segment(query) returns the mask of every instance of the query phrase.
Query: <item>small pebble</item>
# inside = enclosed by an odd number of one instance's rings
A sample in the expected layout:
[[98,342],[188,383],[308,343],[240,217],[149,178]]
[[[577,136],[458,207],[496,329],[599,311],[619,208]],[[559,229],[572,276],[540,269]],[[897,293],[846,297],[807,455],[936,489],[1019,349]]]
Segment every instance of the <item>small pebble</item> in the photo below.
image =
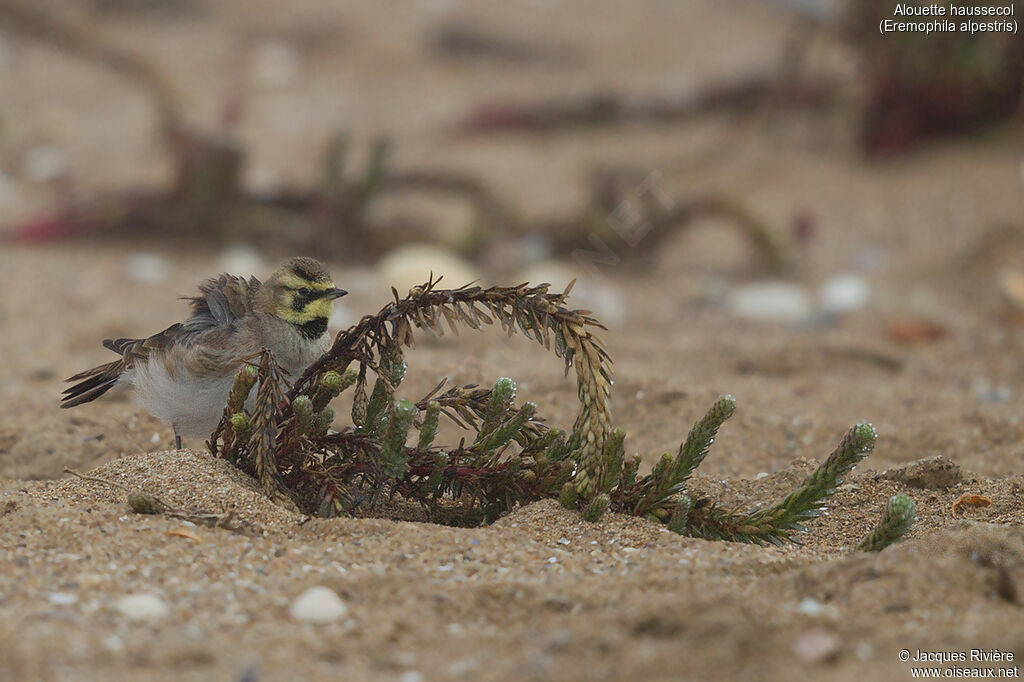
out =
[[27,151],[23,160],[23,173],[32,182],[47,182],[52,181],[67,173],[68,165],[66,154],[59,148],[49,145],[37,145]]
[[54,605],[63,606],[73,605],[78,601],[78,597],[73,594],[56,592],[58,593],[51,593],[48,598],[49,602]]
[[738,287],[728,295],[727,306],[736,316],[748,319],[796,322],[808,319],[813,315],[812,299],[800,285],[779,281],[764,281],[749,285]]
[[267,268],[266,262],[259,251],[249,246],[238,245],[226,248],[218,257],[218,266],[221,271],[230,273],[237,276],[244,277],[256,276],[261,277]]
[[820,629],[814,629],[799,635],[793,643],[792,650],[799,659],[810,662],[821,662],[833,659],[839,654],[839,640],[835,635]]
[[125,645],[123,639],[117,635],[113,634],[104,639],[103,644],[104,647],[108,652],[116,654],[122,653],[125,649]]
[[125,266],[126,272],[132,280],[142,283],[153,284],[164,282],[170,274],[170,263],[160,255],[149,253],[136,253],[131,255],[126,259]]
[[759,480],[767,477],[770,475],[766,472],[760,472],[755,476],[756,480]]
[[377,267],[380,280],[388,292],[393,286],[402,297],[413,287],[425,283],[432,272],[435,278],[442,274],[444,278],[439,287],[446,288],[457,288],[479,279],[479,274],[472,266],[450,250],[438,246],[413,244],[400,247],[393,250],[382,258]]
[[283,183],[280,177],[276,171],[270,168],[263,166],[255,166],[245,172],[244,183],[246,187],[250,192],[258,197],[271,197],[280,192]]
[[835,607],[830,605],[826,605],[812,598],[806,598],[799,603],[796,608],[797,612],[805,615],[817,617],[824,616],[833,616],[837,615]]
[[165,601],[155,594],[147,593],[138,593],[122,597],[115,603],[115,609],[130,620],[135,621],[157,620],[167,615],[169,608]]
[[316,586],[307,590],[294,601],[289,608],[288,613],[293,620],[310,623],[329,623],[338,621],[344,618],[348,612],[348,608],[344,601],[330,588],[323,586]]
[[841,315],[856,311],[861,308],[868,302],[870,295],[870,288],[867,280],[858,274],[848,274],[835,275],[822,284],[819,293],[821,312],[827,315]]

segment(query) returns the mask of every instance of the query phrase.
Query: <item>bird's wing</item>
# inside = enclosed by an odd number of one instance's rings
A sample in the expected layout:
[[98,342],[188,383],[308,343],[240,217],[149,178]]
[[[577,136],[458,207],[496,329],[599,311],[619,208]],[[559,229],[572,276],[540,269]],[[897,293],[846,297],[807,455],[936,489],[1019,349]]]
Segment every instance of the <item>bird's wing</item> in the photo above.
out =
[[132,338],[108,339],[103,341],[104,347],[121,355],[126,369],[134,366],[135,360],[147,360],[151,351],[164,351],[179,342],[190,338],[196,334],[188,332],[183,323],[177,323],[162,331],[144,339]]
[[260,285],[260,281],[254,277],[247,279],[222,273],[219,277],[209,279],[199,286],[201,296],[187,297],[191,307],[191,317],[145,339],[124,338],[103,341],[105,347],[121,355],[127,367],[132,367],[137,360],[146,360],[153,351],[164,353],[175,346],[191,346],[201,337],[205,346],[209,345],[211,351],[218,352],[226,345],[230,345],[230,338],[237,329],[237,321],[252,312],[252,296]]
[[[232,362],[239,353],[252,352],[252,342],[239,345],[234,337],[241,327],[236,322],[252,312],[252,297],[261,284],[255,277],[248,279],[223,274],[205,282],[199,287],[201,296],[187,298],[191,304],[191,317],[147,338],[129,338],[109,339],[102,341],[105,347],[121,356],[120,360],[96,367],[71,377],[68,381],[78,382],[64,392],[62,407],[70,407],[94,400],[115,385],[123,373],[133,368],[139,362],[149,362],[151,352],[160,355],[173,373],[175,363],[180,359],[188,370],[196,374],[222,373],[227,368],[232,368]],[[186,347],[191,347],[191,352],[181,353]],[[192,347],[201,341],[201,347]]]
[[191,302],[192,316],[183,324],[187,327],[205,328],[230,324],[252,311],[252,295],[260,286],[260,281],[254,277],[247,279],[222,273],[219,277],[212,278],[200,285],[201,296],[187,298]]

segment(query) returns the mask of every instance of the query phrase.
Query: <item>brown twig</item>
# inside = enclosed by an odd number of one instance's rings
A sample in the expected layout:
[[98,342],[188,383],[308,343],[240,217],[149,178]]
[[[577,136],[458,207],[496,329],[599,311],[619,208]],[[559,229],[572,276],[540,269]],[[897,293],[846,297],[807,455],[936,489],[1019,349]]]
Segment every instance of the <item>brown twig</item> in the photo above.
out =
[[497,102],[478,106],[456,125],[456,134],[471,135],[519,131],[544,132],[568,129],[578,130],[598,126],[676,122],[720,113],[749,114],[763,107],[817,109],[834,105],[838,86],[832,81],[821,80],[781,81],[775,74],[749,76],[731,83],[711,85],[695,93],[666,97],[630,98],[617,93],[597,93],[574,99],[555,100],[535,103]]
[[235,514],[234,509],[229,509],[221,514],[207,513],[191,513],[177,509],[154,494],[139,490],[132,490],[114,481],[98,477],[87,475],[65,467],[62,471],[85,481],[103,484],[113,487],[128,493],[128,503],[136,513],[149,514],[162,514],[170,517],[213,528],[219,527],[236,531],[229,525]]

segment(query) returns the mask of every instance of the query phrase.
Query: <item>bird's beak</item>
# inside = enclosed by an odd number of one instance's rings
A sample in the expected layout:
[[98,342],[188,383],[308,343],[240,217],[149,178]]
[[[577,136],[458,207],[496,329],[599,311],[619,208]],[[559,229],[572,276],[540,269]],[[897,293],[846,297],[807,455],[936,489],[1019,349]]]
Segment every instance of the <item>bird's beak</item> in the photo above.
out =
[[333,300],[341,297],[347,295],[348,291],[338,288],[332,288],[324,291],[321,297],[329,300]]

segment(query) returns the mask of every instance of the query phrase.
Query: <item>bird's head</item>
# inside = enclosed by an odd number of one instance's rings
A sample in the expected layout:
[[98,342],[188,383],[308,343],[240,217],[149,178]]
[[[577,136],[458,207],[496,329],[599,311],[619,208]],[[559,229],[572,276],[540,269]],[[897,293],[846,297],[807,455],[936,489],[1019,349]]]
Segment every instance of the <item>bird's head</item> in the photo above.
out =
[[286,261],[261,287],[262,307],[268,312],[296,326],[307,338],[316,338],[326,333],[334,299],[346,295],[346,291],[335,287],[331,277],[322,264],[313,258],[297,257]]

